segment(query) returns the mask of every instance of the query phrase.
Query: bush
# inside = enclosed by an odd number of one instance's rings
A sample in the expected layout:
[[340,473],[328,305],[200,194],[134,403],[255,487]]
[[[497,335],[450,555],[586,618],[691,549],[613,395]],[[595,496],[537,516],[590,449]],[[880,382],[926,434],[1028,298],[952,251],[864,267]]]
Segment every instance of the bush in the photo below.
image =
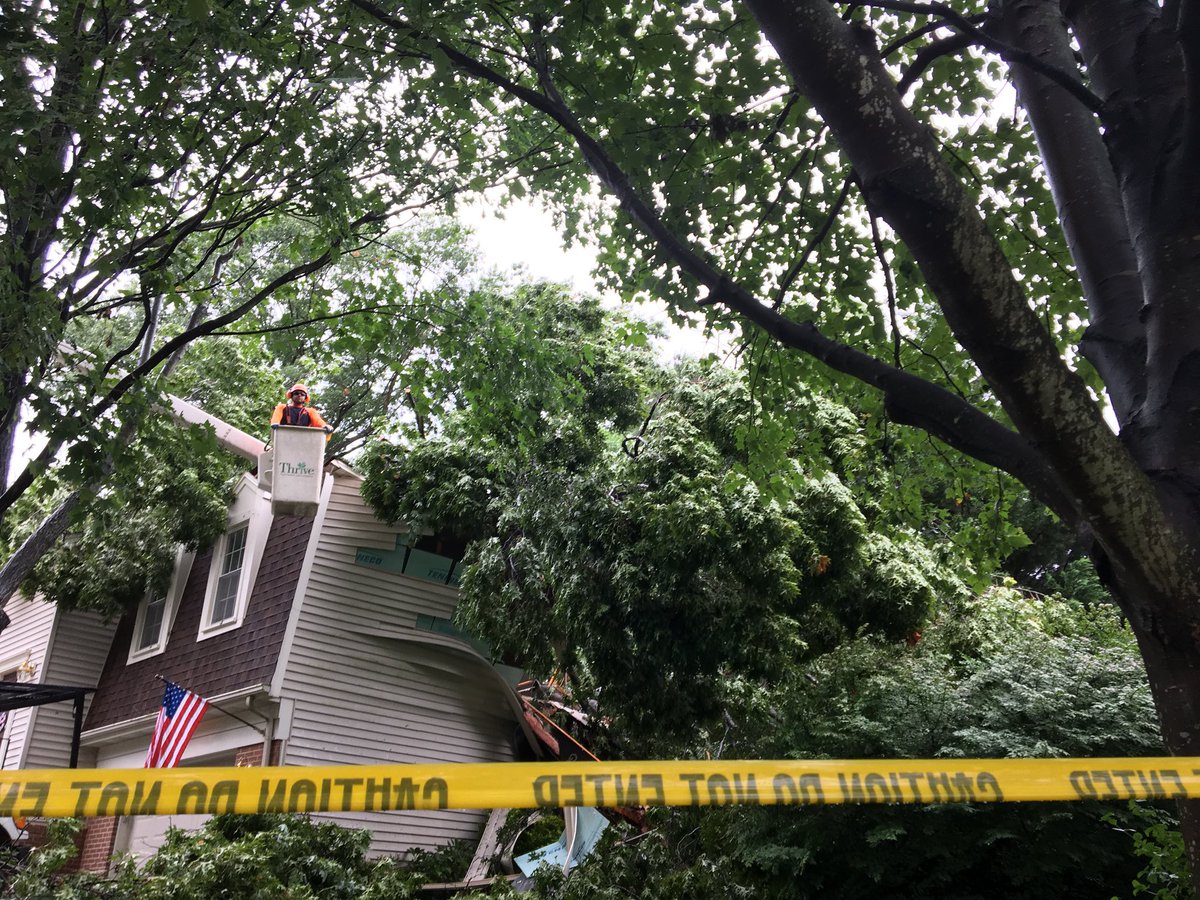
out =
[[399,866],[394,860],[370,861],[365,858],[370,833],[314,821],[299,815],[219,815],[193,833],[171,829],[164,845],[139,870],[127,856],[116,860],[111,878],[87,873],[64,875],[61,868],[78,853],[73,840],[82,826],[78,820],[52,820],[50,842],[32,853],[28,862],[10,886],[6,895],[21,900],[134,900],[299,900],[405,900],[417,896],[419,886],[443,876],[447,854],[463,855],[457,845],[444,853],[418,855],[430,872],[416,866]]
[[[913,646],[860,637],[815,661],[776,688],[748,680],[731,688],[743,698],[737,725],[689,752],[739,758],[912,758],[1159,755],[1163,750],[1144,673],[1131,636],[1107,608],[1054,600],[1034,600],[1010,590],[997,589],[968,603],[946,607]],[[655,897],[847,898],[879,897],[1031,898],[1107,898],[1136,891],[1169,900],[1181,868],[1173,863],[1170,810],[1096,803],[1007,803],[928,806],[733,807],[653,811],[653,834],[629,847],[609,842],[565,883],[548,872],[541,877],[538,898]]]

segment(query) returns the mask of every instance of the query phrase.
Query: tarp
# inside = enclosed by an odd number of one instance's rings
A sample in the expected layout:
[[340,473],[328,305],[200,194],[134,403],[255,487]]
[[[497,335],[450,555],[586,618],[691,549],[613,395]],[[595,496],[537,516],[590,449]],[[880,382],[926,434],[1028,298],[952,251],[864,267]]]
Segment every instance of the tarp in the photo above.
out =
[[568,808],[564,810],[566,827],[556,842],[514,858],[514,862],[524,875],[532,876],[535,870],[543,865],[549,865],[560,869],[566,874],[593,851],[608,823],[607,819],[592,807]]

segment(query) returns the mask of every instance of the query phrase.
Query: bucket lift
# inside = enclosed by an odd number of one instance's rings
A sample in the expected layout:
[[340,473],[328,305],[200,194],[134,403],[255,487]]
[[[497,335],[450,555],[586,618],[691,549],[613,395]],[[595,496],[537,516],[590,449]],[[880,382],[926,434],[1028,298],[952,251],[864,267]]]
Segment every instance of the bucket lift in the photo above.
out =
[[273,446],[258,455],[259,487],[271,492],[272,515],[314,516],[318,509],[323,477],[323,466],[326,435],[324,430],[305,426],[279,426],[272,429]]
[[258,465],[258,488],[271,494],[272,515],[312,516],[317,512],[323,479],[326,434],[324,430],[310,427],[279,426],[272,429],[274,445],[268,449],[264,443],[177,397],[170,396],[172,415],[180,421],[213,426],[219,445]]

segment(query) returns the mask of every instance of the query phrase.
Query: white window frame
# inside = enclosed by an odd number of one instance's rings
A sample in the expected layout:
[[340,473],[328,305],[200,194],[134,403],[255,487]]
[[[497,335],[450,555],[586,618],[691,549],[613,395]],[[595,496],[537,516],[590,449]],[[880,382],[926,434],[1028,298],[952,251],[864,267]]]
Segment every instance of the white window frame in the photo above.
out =
[[159,596],[164,602],[163,615],[156,640],[142,647],[137,646],[141,637],[148,608],[152,600],[157,598],[149,594],[139,603],[134,622],[127,663],[132,663],[161,654],[165,649],[184,590],[186,586],[195,554],[180,546],[177,550],[171,579],[165,594]]
[[[249,476],[244,476],[236,489],[237,498],[230,510],[226,530],[213,549],[197,641],[201,641],[237,629],[242,625],[272,521],[269,500],[262,494]],[[214,609],[221,572],[231,536],[244,527],[246,535],[237,590],[235,595],[233,616],[218,623],[210,624]]]
[[214,593],[208,605],[207,626],[216,628],[229,623],[237,617],[240,588],[249,560],[247,550],[250,522],[246,521],[232,526],[223,537],[220,554],[215,554],[211,565],[218,570]]

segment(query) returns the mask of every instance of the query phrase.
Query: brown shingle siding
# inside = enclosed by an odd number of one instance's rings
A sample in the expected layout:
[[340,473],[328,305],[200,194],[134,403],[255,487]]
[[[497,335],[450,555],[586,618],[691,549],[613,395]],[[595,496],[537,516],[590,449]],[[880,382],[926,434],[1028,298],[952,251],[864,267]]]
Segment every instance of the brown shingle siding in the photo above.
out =
[[156,673],[208,698],[249,686],[269,683],[274,672],[304,556],[298,547],[306,547],[313,524],[312,518],[278,517],[273,521],[242,627],[197,642],[212,556],[211,551],[195,558],[164,653],[127,665],[134,615],[125,616],[118,628],[85,724],[91,729],[154,713],[161,701],[164,686],[155,677]]

